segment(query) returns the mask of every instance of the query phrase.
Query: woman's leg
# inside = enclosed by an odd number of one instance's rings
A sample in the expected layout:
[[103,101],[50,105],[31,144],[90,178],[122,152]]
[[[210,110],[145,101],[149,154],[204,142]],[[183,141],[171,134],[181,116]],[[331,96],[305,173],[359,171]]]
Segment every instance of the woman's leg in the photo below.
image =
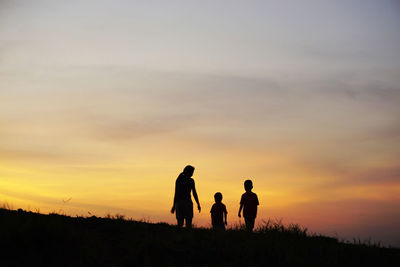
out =
[[182,218],[177,218],[177,225],[180,227],[182,227],[184,223],[184,219]]
[[191,228],[192,226],[192,218],[188,218],[184,219],[186,220],[186,228]]

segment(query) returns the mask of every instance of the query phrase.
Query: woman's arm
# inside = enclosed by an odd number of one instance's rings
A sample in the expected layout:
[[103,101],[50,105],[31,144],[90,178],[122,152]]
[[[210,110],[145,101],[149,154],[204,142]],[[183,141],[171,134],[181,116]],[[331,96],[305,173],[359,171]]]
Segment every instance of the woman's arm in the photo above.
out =
[[174,194],[173,205],[171,209],[171,213],[174,213],[175,211],[175,207],[176,209],[175,205],[176,201],[176,188],[177,186],[175,182],[175,190]]
[[193,189],[192,187],[193,196],[197,204],[198,211],[201,212],[201,207],[199,202],[198,197],[195,186],[194,181],[193,183]]

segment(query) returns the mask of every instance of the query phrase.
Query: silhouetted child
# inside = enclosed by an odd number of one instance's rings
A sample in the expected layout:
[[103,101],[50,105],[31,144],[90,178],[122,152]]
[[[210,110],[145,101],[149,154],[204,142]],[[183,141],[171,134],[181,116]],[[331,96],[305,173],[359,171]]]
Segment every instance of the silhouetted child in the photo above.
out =
[[211,212],[212,225],[214,230],[225,230],[225,225],[227,225],[227,212],[226,207],[222,202],[222,195],[220,192],[216,192],[214,196],[215,202],[212,207],[210,212]]
[[255,219],[257,215],[257,207],[259,204],[258,198],[256,194],[251,191],[253,187],[253,184],[251,180],[246,180],[244,183],[244,187],[246,191],[241,197],[240,206],[238,214],[239,218],[241,217],[241,212],[243,208],[243,216],[245,220],[246,228],[248,231],[252,232],[255,223]]

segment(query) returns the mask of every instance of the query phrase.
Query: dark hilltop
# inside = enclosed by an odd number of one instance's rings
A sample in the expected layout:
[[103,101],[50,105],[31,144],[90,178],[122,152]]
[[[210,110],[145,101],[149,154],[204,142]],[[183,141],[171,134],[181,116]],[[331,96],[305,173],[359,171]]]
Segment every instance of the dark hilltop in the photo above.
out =
[[353,266],[400,266],[400,249],[382,247],[376,244],[367,244],[358,242],[348,243],[341,242],[334,238],[312,234],[308,234],[306,230],[296,225],[285,226],[275,222],[267,222],[253,233],[249,233],[238,227],[222,232],[201,228],[185,229],[163,223],[150,223],[126,219],[122,216],[109,216],[105,218],[93,217],[72,217],[56,214],[47,215],[19,210],[0,209],[0,232],[1,252],[0,266]]

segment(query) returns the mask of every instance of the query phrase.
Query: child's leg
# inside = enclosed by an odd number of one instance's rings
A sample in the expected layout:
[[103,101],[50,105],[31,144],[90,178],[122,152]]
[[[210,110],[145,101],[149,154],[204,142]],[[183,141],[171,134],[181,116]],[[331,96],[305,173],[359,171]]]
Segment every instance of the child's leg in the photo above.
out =
[[245,217],[245,219],[246,229],[250,232],[252,232],[254,227],[255,222],[255,218],[249,217]]

